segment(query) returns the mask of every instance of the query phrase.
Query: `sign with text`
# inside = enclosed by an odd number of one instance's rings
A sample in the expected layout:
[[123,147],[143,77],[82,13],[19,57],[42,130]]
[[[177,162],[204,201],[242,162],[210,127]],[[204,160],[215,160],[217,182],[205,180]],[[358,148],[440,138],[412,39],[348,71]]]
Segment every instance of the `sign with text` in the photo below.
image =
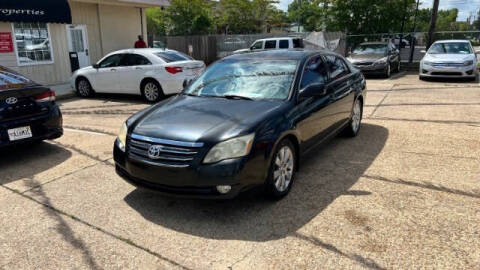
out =
[[10,53],[14,51],[13,47],[12,36],[10,32],[0,32],[0,53]]

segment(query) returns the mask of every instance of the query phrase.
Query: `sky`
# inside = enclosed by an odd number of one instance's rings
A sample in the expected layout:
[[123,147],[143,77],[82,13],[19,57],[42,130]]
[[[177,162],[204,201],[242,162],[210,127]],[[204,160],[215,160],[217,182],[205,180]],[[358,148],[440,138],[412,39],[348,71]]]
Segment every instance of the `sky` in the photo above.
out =
[[[459,9],[459,15],[457,21],[465,21],[472,11],[475,15],[480,7],[480,0],[440,0],[440,9],[448,9],[455,8]],[[288,5],[295,0],[278,0],[281,2],[277,6],[281,9],[285,11],[288,9]],[[433,5],[433,0],[421,0],[421,8],[431,8]]]

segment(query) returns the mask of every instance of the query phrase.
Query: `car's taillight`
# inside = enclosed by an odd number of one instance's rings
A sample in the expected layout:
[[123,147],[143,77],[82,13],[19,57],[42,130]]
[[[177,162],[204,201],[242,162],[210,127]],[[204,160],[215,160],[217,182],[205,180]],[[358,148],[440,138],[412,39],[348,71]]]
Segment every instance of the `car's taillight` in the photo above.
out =
[[53,90],[49,90],[49,91],[35,97],[35,100],[38,102],[48,102],[55,101],[55,92]]
[[176,67],[169,66],[165,67],[165,70],[168,72],[172,74],[181,73],[183,71],[182,68],[183,67]]

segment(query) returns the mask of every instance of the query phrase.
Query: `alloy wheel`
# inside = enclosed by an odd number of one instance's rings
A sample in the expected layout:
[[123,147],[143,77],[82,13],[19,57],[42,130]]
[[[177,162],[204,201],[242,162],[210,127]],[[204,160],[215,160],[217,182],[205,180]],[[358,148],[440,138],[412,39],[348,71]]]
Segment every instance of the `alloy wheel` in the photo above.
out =
[[275,160],[273,175],[274,185],[278,192],[282,192],[286,191],[289,187],[291,183],[294,171],[294,154],[289,146],[283,146],[277,153]]
[[352,131],[355,133],[357,133],[360,126],[362,114],[360,101],[358,99],[355,103],[353,110],[352,120],[351,123]]
[[90,92],[90,87],[89,82],[83,79],[79,81],[78,86],[78,91],[81,96],[85,97],[89,96]]
[[159,96],[159,90],[158,86],[154,83],[153,82],[149,82],[145,84],[144,89],[144,93],[145,97],[147,100],[152,102],[157,100]]

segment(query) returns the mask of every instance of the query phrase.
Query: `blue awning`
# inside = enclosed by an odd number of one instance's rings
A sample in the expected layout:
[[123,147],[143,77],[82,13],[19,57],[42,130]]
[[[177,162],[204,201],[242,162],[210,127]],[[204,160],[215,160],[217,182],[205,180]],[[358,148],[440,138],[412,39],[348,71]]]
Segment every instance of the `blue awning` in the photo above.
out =
[[1,0],[0,7],[0,21],[9,22],[33,22],[56,23],[72,24],[72,22],[70,6],[66,0]]

